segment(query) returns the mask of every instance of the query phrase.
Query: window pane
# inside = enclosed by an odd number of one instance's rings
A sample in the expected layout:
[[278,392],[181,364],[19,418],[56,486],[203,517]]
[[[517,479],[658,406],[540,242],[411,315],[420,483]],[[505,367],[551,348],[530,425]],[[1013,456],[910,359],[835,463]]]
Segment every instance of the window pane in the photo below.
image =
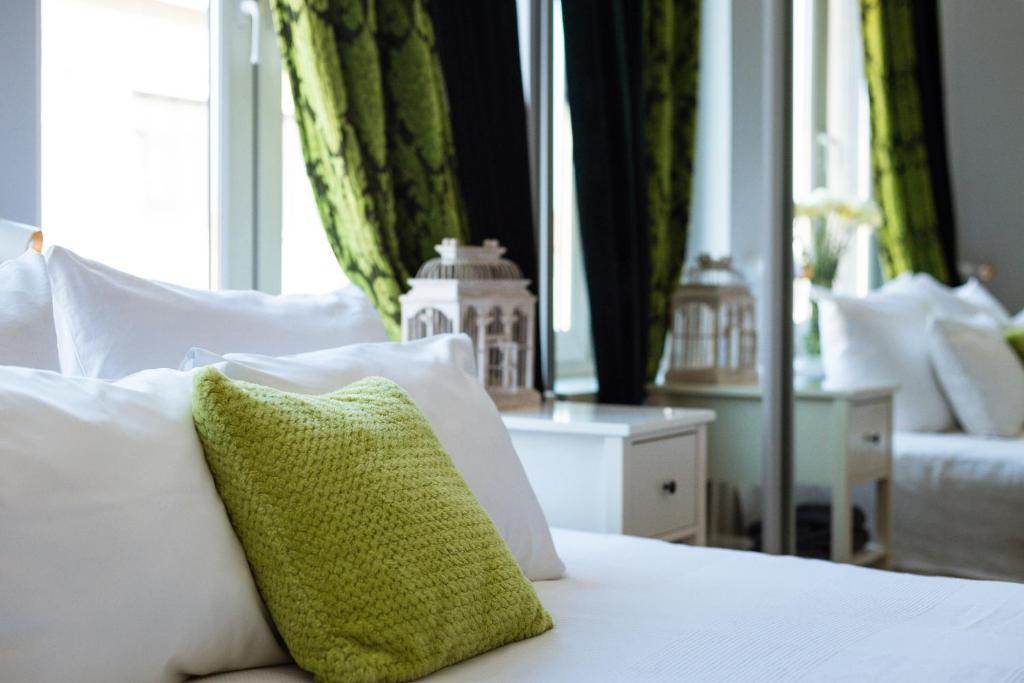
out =
[[210,286],[209,131],[209,39],[208,0],[42,0],[42,221],[48,244],[61,244],[85,256],[138,275],[195,287]]
[[553,260],[553,324],[555,333],[556,391],[564,393],[592,392],[596,387],[593,360],[589,303],[583,262],[574,171],[572,126],[567,92],[564,36],[562,20],[562,4],[559,0],[553,7],[553,52],[552,56],[553,104],[553,212],[552,232]]
[[282,293],[317,293],[335,290],[345,285],[347,280],[335,257],[323,228],[305,166],[298,127],[294,117],[294,107],[289,81],[285,73],[282,85],[282,260],[281,278]]

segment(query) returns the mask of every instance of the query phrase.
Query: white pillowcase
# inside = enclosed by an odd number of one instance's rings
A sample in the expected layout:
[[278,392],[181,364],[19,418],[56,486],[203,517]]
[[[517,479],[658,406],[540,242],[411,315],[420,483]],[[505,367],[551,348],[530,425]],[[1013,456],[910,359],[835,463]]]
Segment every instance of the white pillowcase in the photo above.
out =
[[1019,358],[1006,342],[1001,329],[987,318],[972,321],[937,318],[933,321],[929,329],[928,348],[940,382],[963,429],[970,434],[982,436],[1017,436],[1024,425],[1024,369]]
[[367,376],[384,376],[402,387],[425,414],[446,451],[512,551],[525,575],[532,580],[557,579],[565,569],[555,550],[546,521],[494,403],[474,377],[474,357],[471,340],[464,335],[441,335],[407,343],[359,344],[283,358],[245,354],[229,354],[223,358],[202,350],[191,351],[183,367],[204,365],[226,360],[221,369],[227,376],[283,390],[311,394],[328,393]]
[[1010,321],[1010,314],[998,299],[985,288],[977,278],[971,277],[965,284],[953,289],[956,297],[974,306],[978,309],[988,314],[1001,324],[1006,326]]
[[198,345],[219,352],[243,351],[272,354],[290,354],[358,342],[385,341],[387,337],[381,320],[369,300],[353,285],[331,294],[312,296],[273,296],[253,291],[214,291],[196,290],[139,278],[83,258],[56,246],[48,252],[47,259],[52,291],[61,369],[66,374],[116,379],[146,368],[175,368],[190,348]]
[[32,251],[27,251],[18,258],[0,262],[0,365],[7,365],[54,370],[60,370],[51,296],[44,256]]
[[896,430],[925,432],[950,430],[955,426],[953,415],[932,371],[924,336],[930,313],[930,307],[917,297],[889,293],[857,299],[818,290],[814,294],[819,304],[822,359],[826,376],[824,388],[841,390],[871,385],[899,385],[894,397],[894,425]]
[[288,660],[277,642],[246,561],[209,472],[191,418],[191,375],[170,370],[148,371],[115,383],[18,368],[0,368],[0,581],[0,681],[181,681],[187,676],[272,664]]
[[873,297],[896,295],[915,298],[928,306],[931,314],[946,317],[971,317],[982,313],[989,314],[989,310],[976,304],[979,293],[976,287],[971,287],[962,295],[956,290],[941,283],[930,275],[923,273],[904,273],[884,284]]

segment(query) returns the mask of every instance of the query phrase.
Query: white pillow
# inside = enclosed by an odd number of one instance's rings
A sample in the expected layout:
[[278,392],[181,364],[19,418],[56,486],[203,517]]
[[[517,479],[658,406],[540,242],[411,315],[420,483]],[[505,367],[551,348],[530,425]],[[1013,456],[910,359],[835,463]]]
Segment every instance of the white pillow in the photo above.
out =
[[972,321],[937,318],[931,324],[928,341],[929,352],[940,382],[964,431],[974,435],[1011,437],[1019,435],[1024,424],[1024,369],[1019,358],[1006,342],[1001,329],[986,319]]
[[0,262],[0,365],[7,365],[54,370],[60,370],[51,296],[44,257],[33,251],[27,251],[16,259]]
[[354,285],[324,296],[273,296],[253,291],[214,291],[196,290],[139,278],[82,258],[65,249],[54,247],[46,255],[53,297],[61,368],[65,374],[116,379],[147,368],[176,367],[190,348],[198,345],[219,352],[243,351],[272,354],[289,354],[359,342],[388,340],[382,323],[369,300]]
[[239,544],[215,488],[191,420],[191,375],[170,370],[148,371],[115,383],[18,368],[0,368],[0,665],[1,681],[182,681],[185,677],[288,661],[278,645]]
[[1010,319],[1009,313],[999,300],[985,288],[977,278],[971,277],[965,284],[954,289],[956,297],[974,306],[978,309],[988,314],[1001,324],[1005,325],[1009,323]]
[[474,377],[474,356],[471,341],[464,335],[441,335],[407,343],[360,344],[284,358],[232,353],[222,359],[205,351],[192,351],[185,364],[195,366],[225,360],[222,370],[227,376],[288,391],[313,394],[328,393],[367,376],[383,376],[399,384],[421,408],[452,460],[512,551],[526,576],[534,581],[561,577],[565,569],[555,550],[546,521],[494,403]]
[[816,290],[815,296],[819,304],[822,359],[826,376],[824,388],[840,390],[872,385],[895,385],[899,387],[894,396],[894,425],[896,430],[925,432],[949,430],[955,426],[953,415],[932,371],[924,336],[930,312],[930,307],[918,298],[891,293],[857,299]]
[[978,293],[973,286],[963,294],[941,283],[930,275],[923,273],[910,274],[905,273],[884,284],[873,297],[895,295],[916,298],[927,305],[933,315],[945,317],[970,317],[983,313],[991,315],[990,310],[975,303]]

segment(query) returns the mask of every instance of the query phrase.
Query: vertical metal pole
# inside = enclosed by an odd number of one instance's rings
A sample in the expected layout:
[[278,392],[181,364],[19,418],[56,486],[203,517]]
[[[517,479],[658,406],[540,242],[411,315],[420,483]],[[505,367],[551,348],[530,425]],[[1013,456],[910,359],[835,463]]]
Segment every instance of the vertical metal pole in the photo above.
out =
[[811,124],[813,138],[811,142],[812,157],[811,170],[811,188],[827,186],[828,177],[829,151],[819,140],[819,136],[828,132],[828,96],[827,89],[829,65],[828,54],[829,10],[829,0],[818,0],[812,3],[812,7]]
[[769,217],[766,247],[764,292],[766,345],[763,356],[762,409],[764,431],[763,472],[763,549],[770,554],[787,554],[793,552],[795,531],[792,495],[793,481],[793,379],[792,281],[793,271],[792,240],[792,0],[764,0],[765,18],[763,77],[765,86],[764,155]]
[[538,321],[540,333],[539,355],[543,388],[547,394],[552,391],[555,377],[553,311],[553,250],[552,227],[553,159],[553,88],[552,84],[553,18],[553,0],[531,0],[530,71],[530,134],[531,156],[534,161],[534,203],[538,256]]

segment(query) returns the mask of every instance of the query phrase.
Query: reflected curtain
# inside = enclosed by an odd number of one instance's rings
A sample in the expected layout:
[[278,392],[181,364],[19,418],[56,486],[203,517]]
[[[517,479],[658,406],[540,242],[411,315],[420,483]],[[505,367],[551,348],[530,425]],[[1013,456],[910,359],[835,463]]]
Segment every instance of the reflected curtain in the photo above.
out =
[[467,219],[459,194],[450,121],[431,20],[421,0],[273,0],[272,8],[284,63],[290,80],[305,161],[325,231],[335,255],[348,278],[365,292],[377,307],[393,339],[399,335],[399,295],[421,263],[435,255],[434,248],[447,235],[467,239]]
[[498,239],[508,250],[506,255],[521,267],[526,277],[536,282],[537,262],[533,223],[526,113],[520,62],[516,0],[432,0],[429,4],[449,99],[460,186],[469,219],[471,241],[477,244],[488,238]]
[[875,194],[885,219],[878,233],[880,257],[887,277],[906,271],[925,272],[953,285],[958,280],[953,206],[947,157],[942,88],[937,0],[861,0],[865,65],[869,93],[872,137],[871,147]]
[[588,284],[600,401],[638,404],[644,399],[646,382],[654,378],[663,351],[671,295],[679,279],[684,256],[689,217],[695,135],[699,45],[699,0],[563,0],[567,79],[574,140],[574,157],[583,252]]
[[[428,6],[433,22],[447,90],[458,168],[459,183],[469,220],[471,241],[475,244],[491,238],[498,239],[507,249],[506,256],[519,265],[535,294],[538,268],[532,205],[526,111],[520,62],[518,18],[516,0],[431,0]],[[541,364],[536,362],[534,384],[540,388]],[[540,349],[538,328],[533,348]]]

